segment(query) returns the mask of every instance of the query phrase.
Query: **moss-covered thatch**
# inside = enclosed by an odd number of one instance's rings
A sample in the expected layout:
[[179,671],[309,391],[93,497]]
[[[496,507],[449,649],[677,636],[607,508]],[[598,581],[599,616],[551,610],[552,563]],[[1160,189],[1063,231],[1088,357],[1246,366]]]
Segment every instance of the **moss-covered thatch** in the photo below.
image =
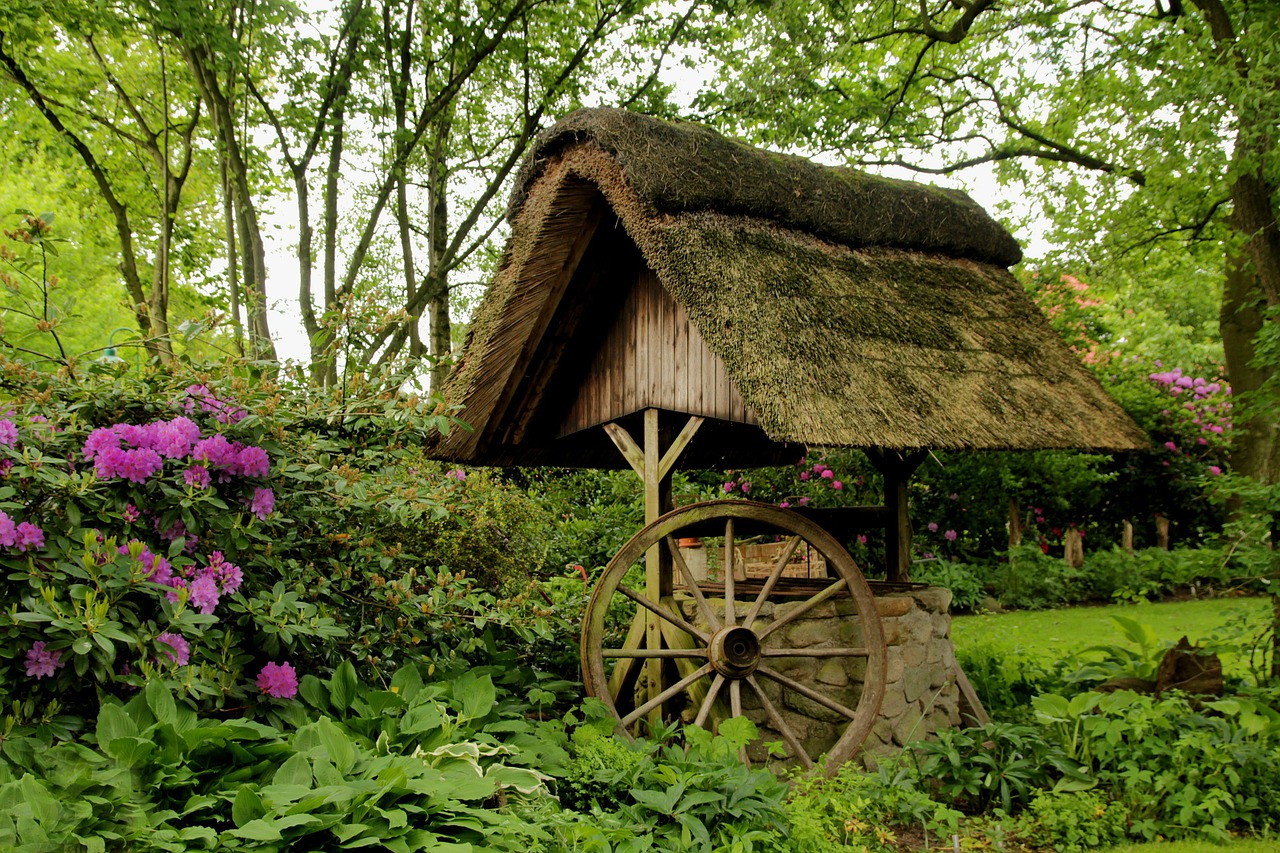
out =
[[724,137],[699,124],[665,122],[623,110],[599,108],[575,111],[541,135],[531,155],[523,162],[508,210],[508,219],[517,219],[531,188],[543,174],[547,164],[567,149],[585,141],[612,156],[624,179],[651,214],[709,211],[762,218],[850,247],[889,246],[933,252],[1010,266],[1022,259],[1017,242],[963,192],[874,176],[847,168],[824,167],[799,157],[765,151]]
[[[512,240],[445,394],[477,431],[454,433],[438,445],[438,455],[465,461],[503,464],[575,458],[563,448],[602,437],[525,435],[525,447],[513,438],[519,387],[538,370],[539,346],[564,291],[553,283],[603,206],[608,222],[619,224],[715,355],[768,438],[778,443],[892,448],[989,449],[1073,448],[1114,451],[1145,446],[1145,436],[1074,357],[1005,268],[1020,257],[1014,239],[963,194],[876,178],[750,148],[697,126],[676,125],[616,110],[582,110],[552,127],[526,159],[511,203]],[[600,464],[594,453],[577,457],[585,464]]]

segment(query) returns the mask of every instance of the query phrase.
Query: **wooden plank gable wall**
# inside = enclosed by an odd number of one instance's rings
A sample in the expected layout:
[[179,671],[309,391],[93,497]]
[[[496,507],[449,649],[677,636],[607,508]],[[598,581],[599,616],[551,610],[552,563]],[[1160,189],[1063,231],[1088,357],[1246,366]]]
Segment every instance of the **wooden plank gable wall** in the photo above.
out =
[[655,273],[644,265],[634,272],[633,283],[604,337],[594,353],[558,432],[558,437],[598,426],[650,407],[753,425],[758,423],[729,379],[723,361],[711,352],[681,306],[664,289]]

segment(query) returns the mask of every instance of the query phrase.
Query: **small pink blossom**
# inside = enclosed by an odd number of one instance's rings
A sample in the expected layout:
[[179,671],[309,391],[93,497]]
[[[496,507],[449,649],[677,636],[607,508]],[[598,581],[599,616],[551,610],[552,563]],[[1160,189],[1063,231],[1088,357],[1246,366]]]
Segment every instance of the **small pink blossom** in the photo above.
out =
[[53,676],[57,669],[65,665],[60,651],[46,650],[46,642],[36,640],[26,654],[25,667],[27,676],[39,679]]
[[736,487],[736,483],[732,481],[728,481],[723,484],[723,491],[726,493],[730,493],[734,491]]
[[948,529],[944,534],[944,538],[949,541],[955,541],[957,538],[957,532],[952,529]]
[[1215,465],[1211,465],[1207,467],[1211,475],[1216,476],[1221,475],[1222,471],[1220,467]]
[[19,552],[41,548],[45,543],[45,536],[43,531],[35,525],[29,522],[22,522],[17,525],[16,532],[16,547]]
[[0,445],[11,446],[17,442],[18,436],[18,432],[15,424],[9,418],[0,419]]
[[275,503],[275,497],[273,491],[269,488],[260,488],[255,489],[249,505],[250,511],[260,520],[264,520],[272,513]]
[[843,490],[843,482],[835,479],[832,483],[832,488],[836,490]]
[[931,532],[937,532],[939,528],[938,524],[935,522],[928,522],[927,529]]
[[184,470],[183,474],[184,482],[189,486],[201,489],[205,489],[209,487],[211,483],[211,477],[207,468],[201,465],[193,465]]
[[172,632],[164,632],[156,637],[156,642],[160,645],[162,654],[171,662],[179,666],[184,666],[188,664],[190,657],[190,647],[188,641],[180,635]]
[[834,476],[834,472],[830,469],[825,469],[821,472],[820,476],[825,479],[832,479]]
[[298,681],[296,673],[291,664],[287,662],[278,664],[270,661],[263,668],[257,678],[257,686],[262,693],[275,698],[290,699],[297,695]]
[[810,478],[810,472],[806,471],[800,472],[799,479],[802,481],[808,481]]

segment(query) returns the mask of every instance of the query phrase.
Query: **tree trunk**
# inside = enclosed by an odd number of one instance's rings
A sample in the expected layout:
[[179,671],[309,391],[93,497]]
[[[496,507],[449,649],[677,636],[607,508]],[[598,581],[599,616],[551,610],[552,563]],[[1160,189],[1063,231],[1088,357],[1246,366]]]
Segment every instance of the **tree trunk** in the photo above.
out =
[[435,359],[431,372],[431,390],[440,391],[451,370],[452,333],[449,303],[448,268],[445,257],[449,243],[447,186],[447,139],[453,126],[447,109],[437,123],[435,143],[428,174],[429,224],[429,254],[430,262],[428,286],[430,290],[428,300],[430,323],[430,350]]
[[1012,549],[1020,545],[1022,541],[1022,524],[1020,508],[1018,499],[1011,496],[1008,500],[1008,547]]

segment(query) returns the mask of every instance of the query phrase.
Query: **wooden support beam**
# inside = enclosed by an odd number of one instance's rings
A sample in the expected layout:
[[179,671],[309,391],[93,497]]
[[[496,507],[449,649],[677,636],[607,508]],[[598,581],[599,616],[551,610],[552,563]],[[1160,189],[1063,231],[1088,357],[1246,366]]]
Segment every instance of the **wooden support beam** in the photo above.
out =
[[[627,431],[616,423],[609,423],[604,425],[605,431],[638,476],[644,481],[645,475],[645,465],[644,452]],[[646,515],[646,524],[649,522]]]
[[910,477],[928,455],[928,450],[903,451],[874,448],[865,451],[872,464],[879,470],[884,480],[884,504],[891,514],[885,529],[886,580],[895,583],[905,583],[910,581],[911,547],[912,534],[908,503],[907,488]]
[[[660,410],[650,408],[644,411],[643,447],[619,424],[611,423],[604,425],[607,434],[641,480],[644,489],[645,511],[645,525],[651,524],[673,508],[671,474],[680,456],[695,436],[704,419],[692,416],[664,452],[659,424]],[[673,586],[673,567],[670,552],[660,543],[655,543],[645,554],[646,573],[645,596],[653,602],[671,598]],[[665,642],[663,621],[655,614],[647,612],[637,614],[632,631],[628,636],[626,648],[643,648],[656,651],[664,648]],[[645,661],[643,666],[644,694],[650,699],[661,692],[663,684],[663,659],[655,657]],[[658,706],[650,714],[656,719],[662,712]],[[625,676],[620,676],[614,680],[620,685]],[[638,703],[643,704],[647,699],[641,698]]]

